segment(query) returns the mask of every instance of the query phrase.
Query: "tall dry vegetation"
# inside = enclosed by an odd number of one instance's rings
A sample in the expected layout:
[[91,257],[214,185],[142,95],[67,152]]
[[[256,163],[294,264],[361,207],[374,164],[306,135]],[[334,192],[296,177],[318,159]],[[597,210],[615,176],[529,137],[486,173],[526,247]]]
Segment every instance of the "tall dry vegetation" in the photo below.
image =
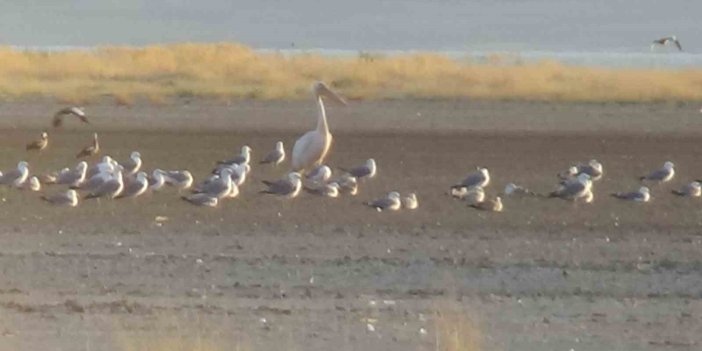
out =
[[315,80],[326,80],[352,98],[453,98],[457,97],[557,101],[666,101],[702,99],[702,70],[612,69],[568,66],[553,62],[505,65],[496,60],[486,63],[459,62],[436,54],[416,54],[386,57],[367,55],[351,58],[333,58],[310,54],[288,56],[272,53],[258,53],[244,46],[233,44],[176,44],[141,48],[119,47],[104,47],[93,50],[54,52],[23,51],[5,47],[0,49],[0,96],[5,99],[36,95],[49,96],[71,101],[83,101],[108,94],[124,104],[136,97],[144,97],[160,103],[173,96],[232,97],[265,99],[291,99],[307,97],[310,83]]

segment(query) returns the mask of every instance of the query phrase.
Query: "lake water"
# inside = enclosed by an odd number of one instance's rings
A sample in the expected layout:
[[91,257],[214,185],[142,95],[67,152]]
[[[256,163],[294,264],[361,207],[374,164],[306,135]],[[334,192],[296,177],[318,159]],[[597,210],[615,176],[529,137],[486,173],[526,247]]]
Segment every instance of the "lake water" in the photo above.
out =
[[[231,0],[133,0],[111,1],[77,0],[4,0],[0,17],[0,42],[8,45],[46,49],[114,44],[129,45],[190,41],[195,42],[236,41],[264,50],[285,50],[291,53],[315,51],[331,55],[354,55],[361,51],[392,53],[417,50],[441,52],[452,56],[480,59],[494,53],[517,55],[526,60],[555,59],[568,63],[614,66],[702,66],[702,27],[697,17],[702,11],[702,1],[672,0],[368,0],[342,1],[291,0],[287,1],[265,0],[253,1]],[[677,35],[685,50],[682,54],[668,48],[651,53],[649,46],[653,39],[672,34]]]

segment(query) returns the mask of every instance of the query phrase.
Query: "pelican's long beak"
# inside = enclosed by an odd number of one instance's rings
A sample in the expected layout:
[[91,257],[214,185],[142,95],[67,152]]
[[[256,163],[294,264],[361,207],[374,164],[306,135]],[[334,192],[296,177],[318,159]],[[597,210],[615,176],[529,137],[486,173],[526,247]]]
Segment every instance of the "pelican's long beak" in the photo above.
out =
[[319,88],[319,94],[336,102],[342,105],[346,106],[348,104],[347,103],[344,98],[343,98],[339,95],[330,89],[325,85],[320,85]]

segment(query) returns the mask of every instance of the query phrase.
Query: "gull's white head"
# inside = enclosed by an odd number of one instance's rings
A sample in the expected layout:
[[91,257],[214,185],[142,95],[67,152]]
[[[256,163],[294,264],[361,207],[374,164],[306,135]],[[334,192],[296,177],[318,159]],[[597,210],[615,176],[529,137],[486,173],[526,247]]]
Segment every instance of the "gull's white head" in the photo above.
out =
[[21,171],[24,171],[28,169],[28,163],[25,161],[20,161],[17,166],[17,169]]
[[640,186],[639,193],[644,194],[648,194],[650,193],[650,189],[648,187],[644,186],[642,186],[641,188]]
[[94,140],[97,140],[98,138],[98,134],[96,133],[95,132],[93,136]]
[[596,160],[594,159],[593,159],[589,161],[589,165],[594,169],[595,169],[600,172],[602,172],[603,168],[602,164]]
[[401,196],[400,196],[399,192],[393,191],[391,192],[389,192],[387,196],[389,199],[398,200],[399,200]]
[[576,166],[573,166],[569,167],[567,174],[571,176],[574,176],[578,174],[578,167]]
[[79,162],[76,168],[80,173],[82,173],[86,172],[88,165],[86,161],[83,161]]
[[690,187],[697,189],[701,189],[702,188],[702,184],[700,184],[700,182],[695,181],[690,183]]
[[147,180],[147,176],[146,172],[141,171],[137,173],[136,178],[139,182],[146,182]]
[[130,158],[134,160],[136,159],[140,159],[141,157],[140,152],[136,151],[133,151],[130,156]]
[[329,99],[334,101],[342,105],[347,105],[347,102],[340,96],[329,88],[324,82],[318,81],[313,84],[312,91],[316,98],[322,96]]
[[478,167],[479,172],[486,178],[489,178],[489,172],[487,168],[482,167]]
[[77,194],[76,190],[71,189],[67,191],[66,194],[69,199],[74,202],[77,201]]
[[410,199],[411,199],[411,200],[416,202],[417,201],[417,197],[416,193],[411,193],[406,197]]
[[284,149],[284,145],[282,141],[277,141],[275,146],[276,150],[281,151],[285,150]]
[[301,174],[298,172],[290,172],[288,175],[288,179],[291,181],[300,181],[301,179]]
[[241,154],[244,155],[249,155],[251,153],[252,149],[247,145],[243,145],[241,149]]
[[48,133],[44,131],[44,132],[41,133],[41,138],[44,139],[48,139]]
[[374,159],[372,158],[371,158],[366,161],[366,166],[372,171],[374,171],[376,168],[376,163]]
[[667,170],[672,170],[674,167],[674,163],[670,161],[666,161],[664,164],[663,168]]

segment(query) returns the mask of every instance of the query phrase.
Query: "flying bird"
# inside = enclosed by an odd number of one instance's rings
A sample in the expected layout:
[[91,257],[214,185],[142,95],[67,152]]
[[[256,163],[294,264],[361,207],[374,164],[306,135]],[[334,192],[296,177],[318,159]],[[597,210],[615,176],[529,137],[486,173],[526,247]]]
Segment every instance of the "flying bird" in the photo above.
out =
[[317,104],[318,110],[317,126],[315,130],[310,131],[306,133],[296,141],[293,147],[291,162],[293,171],[301,171],[308,170],[315,166],[322,164],[331,146],[333,137],[329,129],[323,101],[323,97],[330,99],[342,105],[346,105],[346,101],[334,92],[323,82],[317,82],[312,86],[313,94]]
[[672,43],[676,46],[679,51],[683,50],[681,45],[678,39],[674,35],[672,36],[666,37],[658,39],[653,41],[651,45],[651,50],[654,50],[656,46],[665,46]]
[[44,132],[42,132],[39,139],[32,142],[26,145],[26,150],[34,150],[41,151],[47,147],[48,145],[48,134],[45,130]]
[[98,134],[94,133],[93,137],[93,141],[91,145],[87,146],[80,151],[76,156],[76,158],[88,157],[93,156],[98,154],[100,150],[98,139]]
[[80,119],[83,123],[90,124],[82,107],[73,106],[71,107],[67,107],[60,110],[55,113],[52,121],[53,127],[60,127],[63,122],[63,118],[66,116],[72,115]]
[[277,141],[275,147],[275,149],[265,156],[267,157],[260,161],[260,164],[272,164],[276,166],[281,163],[285,160],[285,153],[284,146],[282,141]]

